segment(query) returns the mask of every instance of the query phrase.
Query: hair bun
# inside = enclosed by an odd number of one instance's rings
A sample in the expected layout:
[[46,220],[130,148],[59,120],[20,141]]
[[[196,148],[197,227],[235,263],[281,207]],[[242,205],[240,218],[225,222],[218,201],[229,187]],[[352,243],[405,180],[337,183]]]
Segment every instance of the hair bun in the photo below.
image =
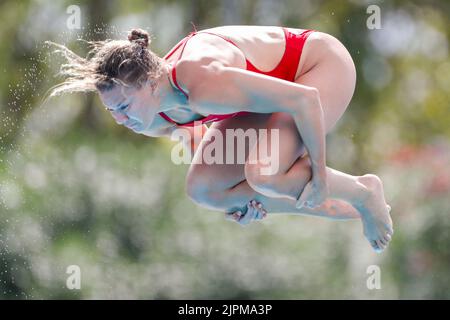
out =
[[150,41],[149,40],[149,34],[145,30],[139,29],[133,29],[129,32],[128,36],[128,40],[131,42],[135,42],[140,44],[145,47],[148,47]]

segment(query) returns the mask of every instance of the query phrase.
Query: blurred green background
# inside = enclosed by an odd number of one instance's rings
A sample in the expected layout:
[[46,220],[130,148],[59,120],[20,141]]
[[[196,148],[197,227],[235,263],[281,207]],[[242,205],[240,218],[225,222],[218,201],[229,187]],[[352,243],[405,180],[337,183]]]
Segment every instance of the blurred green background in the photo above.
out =
[[[449,57],[450,23],[450,1],[357,1],[248,0],[144,1],[4,1],[0,2],[0,113],[0,297],[5,299],[80,298],[129,299],[204,298],[345,299],[450,298],[450,61]],[[141,27],[153,33],[152,49],[162,56],[192,29],[191,21],[200,29],[229,24],[277,25],[315,29],[332,34],[344,43],[354,58],[358,73],[356,94],[348,110],[328,140],[328,164],[332,167],[356,175],[375,173],[383,179],[396,230],[391,247],[381,255],[373,253],[363,236],[360,222],[335,222],[313,217],[271,216],[264,222],[244,228],[224,220],[222,214],[199,208],[186,197],[183,185],[187,167],[173,165],[170,160],[171,141],[140,136],[115,124],[95,94],[76,94],[59,97],[42,104],[46,91],[60,80],[55,77],[60,60],[42,44],[46,40],[64,43],[80,54],[86,54],[86,47],[76,39],[124,38],[131,27]],[[81,290],[69,290],[66,286],[66,267],[77,264],[81,269]],[[366,7],[377,4],[381,10],[381,30],[368,30]],[[366,284],[370,264],[381,268],[381,290],[369,290]],[[81,29],[69,29],[67,7],[77,4],[81,9]]]

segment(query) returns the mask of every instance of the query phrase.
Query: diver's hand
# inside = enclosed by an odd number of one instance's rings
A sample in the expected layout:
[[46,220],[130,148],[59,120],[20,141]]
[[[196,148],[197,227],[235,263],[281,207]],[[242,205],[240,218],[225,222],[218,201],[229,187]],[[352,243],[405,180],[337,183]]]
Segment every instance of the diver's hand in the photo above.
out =
[[314,208],[320,206],[327,198],[329,193],[327,180],[326,177],[314,178],[310,182],[308,182],[296,203],[297,208],[305,207],[310,208]]
[[253,220],[260,220],[264,219],[267,215],[267,211],[263,208],[262,204],[252,200],[247,204],[245,213],[240,210],[230,213],[225,213],[225,218],[230,221],[235,221],[243,226],[247,225]]

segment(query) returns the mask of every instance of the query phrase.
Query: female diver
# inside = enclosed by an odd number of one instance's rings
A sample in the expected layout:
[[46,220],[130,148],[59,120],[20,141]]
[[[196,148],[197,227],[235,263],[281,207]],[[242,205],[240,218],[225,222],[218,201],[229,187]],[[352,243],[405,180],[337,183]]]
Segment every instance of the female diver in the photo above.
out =
[[[200,144],[193,146],[194,154],[186,179],[187,194],[197,203],[208,208],[225,212],[227,217],[243,224],[263,218],[268,213],[308,214],[336,219],[361,218],[365,236],[375,251],[380,252],[387,247],[393,233],[390,207],[386,204],[381,180],[375,175],[352,176],[326,167],[325,137],[346,110],[354,92],[356,77],[354,64],[348,51],[336,38],[318,31],[270,26],[224,26],[192,32],[161,58],[147,48],[150,41],[148,33],[140,29],[133,29],[126,40],[110,40],[91,43],[93,49],[87,59],[80,57],[62,45],[55,44],[69,61],[60,68],[67,80],[53,88],[52,95],[76,91],[96,91],[116,122],[138,133],[153,137],[170,136],[177,129],[184,128],[194,135],[196,125],[202,125]],[[244,163],[206,164],[200,160],[206,147],[211,143],[217,130],[225,134],[226,129],[256,130],[267,129],[267,136],[259,138],[245,147],[245,159],[253,159]],[[270,149],[272,129],[278,130],[279,170],[269,175],[261,175],[261,169],[267,166],[267,159],[258,152],[261,148]]]

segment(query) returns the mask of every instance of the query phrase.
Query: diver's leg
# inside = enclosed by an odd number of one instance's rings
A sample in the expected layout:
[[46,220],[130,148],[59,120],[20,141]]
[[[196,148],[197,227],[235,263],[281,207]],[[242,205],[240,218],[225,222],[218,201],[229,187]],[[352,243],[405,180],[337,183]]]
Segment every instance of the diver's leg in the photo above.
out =
[[[252,200],[260,202],[269,213],[284,213],[316,215],[336,219],[350,219],[359,218],[358,212],[350,205],[342,201],[331,199],[318,208],[313,209],[303,208],[299,209],[295,207],[295,201],[287,199],[273,199],[254,190],[247,182],[244,171],[245,163],[223,164],[207,164],[203,162],[204,151],[207,146],[212,143],[214,133],[211,129],[219,130],[225,138],[225,129],[266,129],[268,122],[272,115],[256,114],[251,114],[228,119],[214,123],[206,133],[195,154],[186,179],[186,187],[188,195],[197,203],[208,208],[224,212],[232,212],[238,210],[244,210],[246,205]],[[306,185],[309,180],[309,176],[305,175],[304,181],[297,181]],[[227,143],[223,143],[223,154],[227,152]],[[234,145],[234,155],[238,152],[236,143]],[[247,145],[245,153],[253,146]],[[283,159],[292,162],[293,160]]]

